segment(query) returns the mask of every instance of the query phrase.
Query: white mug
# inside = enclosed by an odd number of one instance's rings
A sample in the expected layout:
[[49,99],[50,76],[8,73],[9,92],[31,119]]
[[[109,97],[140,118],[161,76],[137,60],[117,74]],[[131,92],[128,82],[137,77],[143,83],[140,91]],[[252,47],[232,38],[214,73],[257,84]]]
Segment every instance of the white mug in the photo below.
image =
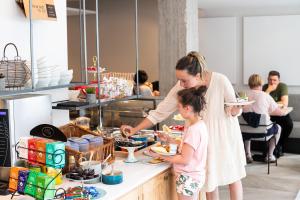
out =
[[179,145],[175,144],[169,144],[170,149],[170,153],[177,153],[177,146]]

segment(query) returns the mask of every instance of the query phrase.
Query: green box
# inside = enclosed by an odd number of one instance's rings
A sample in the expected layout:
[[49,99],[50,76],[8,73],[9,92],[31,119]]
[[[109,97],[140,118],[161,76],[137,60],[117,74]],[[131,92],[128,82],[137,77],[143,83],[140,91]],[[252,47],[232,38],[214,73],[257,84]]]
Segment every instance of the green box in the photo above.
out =
[[[36,194],[35,198],[39,200],[53,199],[55,194],[55,180],[52,179],[54,178],[46,175],[42,176],[38,176],[37,179],[37,185]],[[49,183],[49,187],[48,185]],[[47,190],[46,188],[47,186]]]
[[24,193],[29,195],[33,197],[35,197],[36,191],[36,187],[37,181],[36,183],[37,178],[41,173],[34,171],[30,171],[26,184]]
[[63,168],[65,164],[65,146],[64,142],[54,142],[50,143],[47,143],[46,146],[46,165],[50,167],[57,168]]

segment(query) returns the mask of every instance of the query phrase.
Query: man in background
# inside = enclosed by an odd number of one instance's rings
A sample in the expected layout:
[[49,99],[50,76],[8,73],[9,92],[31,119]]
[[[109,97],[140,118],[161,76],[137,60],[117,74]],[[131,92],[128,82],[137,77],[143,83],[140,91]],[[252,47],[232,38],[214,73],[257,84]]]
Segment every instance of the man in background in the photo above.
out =
[[[280,73],[277,71],[270,71],[268,77],[268,84],[263,85],[263,91],[264,91],[272,96],[272,97],[279,105],[283,107],[287,107],[288,105],[288,89],[287,85],[281,82],[280,81]],[[279,140],[278,147],[278,151],[276,156],[278,157],[282,156],[285,148],[285,146],[287,139],[291,133],[293,128],[293,122],[289,114],[288,115],[282,116],[271,116],[271,121],[275,122],[281,126],[282,128],[281,136]]]

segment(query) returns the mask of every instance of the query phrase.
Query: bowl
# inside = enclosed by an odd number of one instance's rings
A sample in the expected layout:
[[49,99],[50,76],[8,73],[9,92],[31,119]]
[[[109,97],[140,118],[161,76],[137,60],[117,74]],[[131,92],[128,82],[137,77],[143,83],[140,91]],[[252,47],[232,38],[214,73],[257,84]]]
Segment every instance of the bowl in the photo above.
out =
[[115,170],[115,172],[114,170],[112,174],[111,172],[102,173],[102,182],[105,184],[112,185],[119,184],[123,182],[123,173],[121,171]]
[[84,170],[86,169],[90,169],[94,170],[94,171],[96,175],[101,174],[102,170],[101,169],[101,161],[84,161],[79,163],[80,167]]

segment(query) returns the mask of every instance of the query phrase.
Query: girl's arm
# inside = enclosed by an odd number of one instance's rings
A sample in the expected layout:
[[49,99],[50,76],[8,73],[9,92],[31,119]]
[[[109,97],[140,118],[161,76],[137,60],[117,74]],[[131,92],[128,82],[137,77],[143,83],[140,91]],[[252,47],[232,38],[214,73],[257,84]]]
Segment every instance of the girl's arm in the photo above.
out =
[[186,143],[184,143],[182,147],[182,153],[174,156],[168,157],[170,156],[161,156],[161,155],[158,157],[166,161],[176,164],[181,164],[185,165],[189,163],[190,162],[195,151],[193,147]]

